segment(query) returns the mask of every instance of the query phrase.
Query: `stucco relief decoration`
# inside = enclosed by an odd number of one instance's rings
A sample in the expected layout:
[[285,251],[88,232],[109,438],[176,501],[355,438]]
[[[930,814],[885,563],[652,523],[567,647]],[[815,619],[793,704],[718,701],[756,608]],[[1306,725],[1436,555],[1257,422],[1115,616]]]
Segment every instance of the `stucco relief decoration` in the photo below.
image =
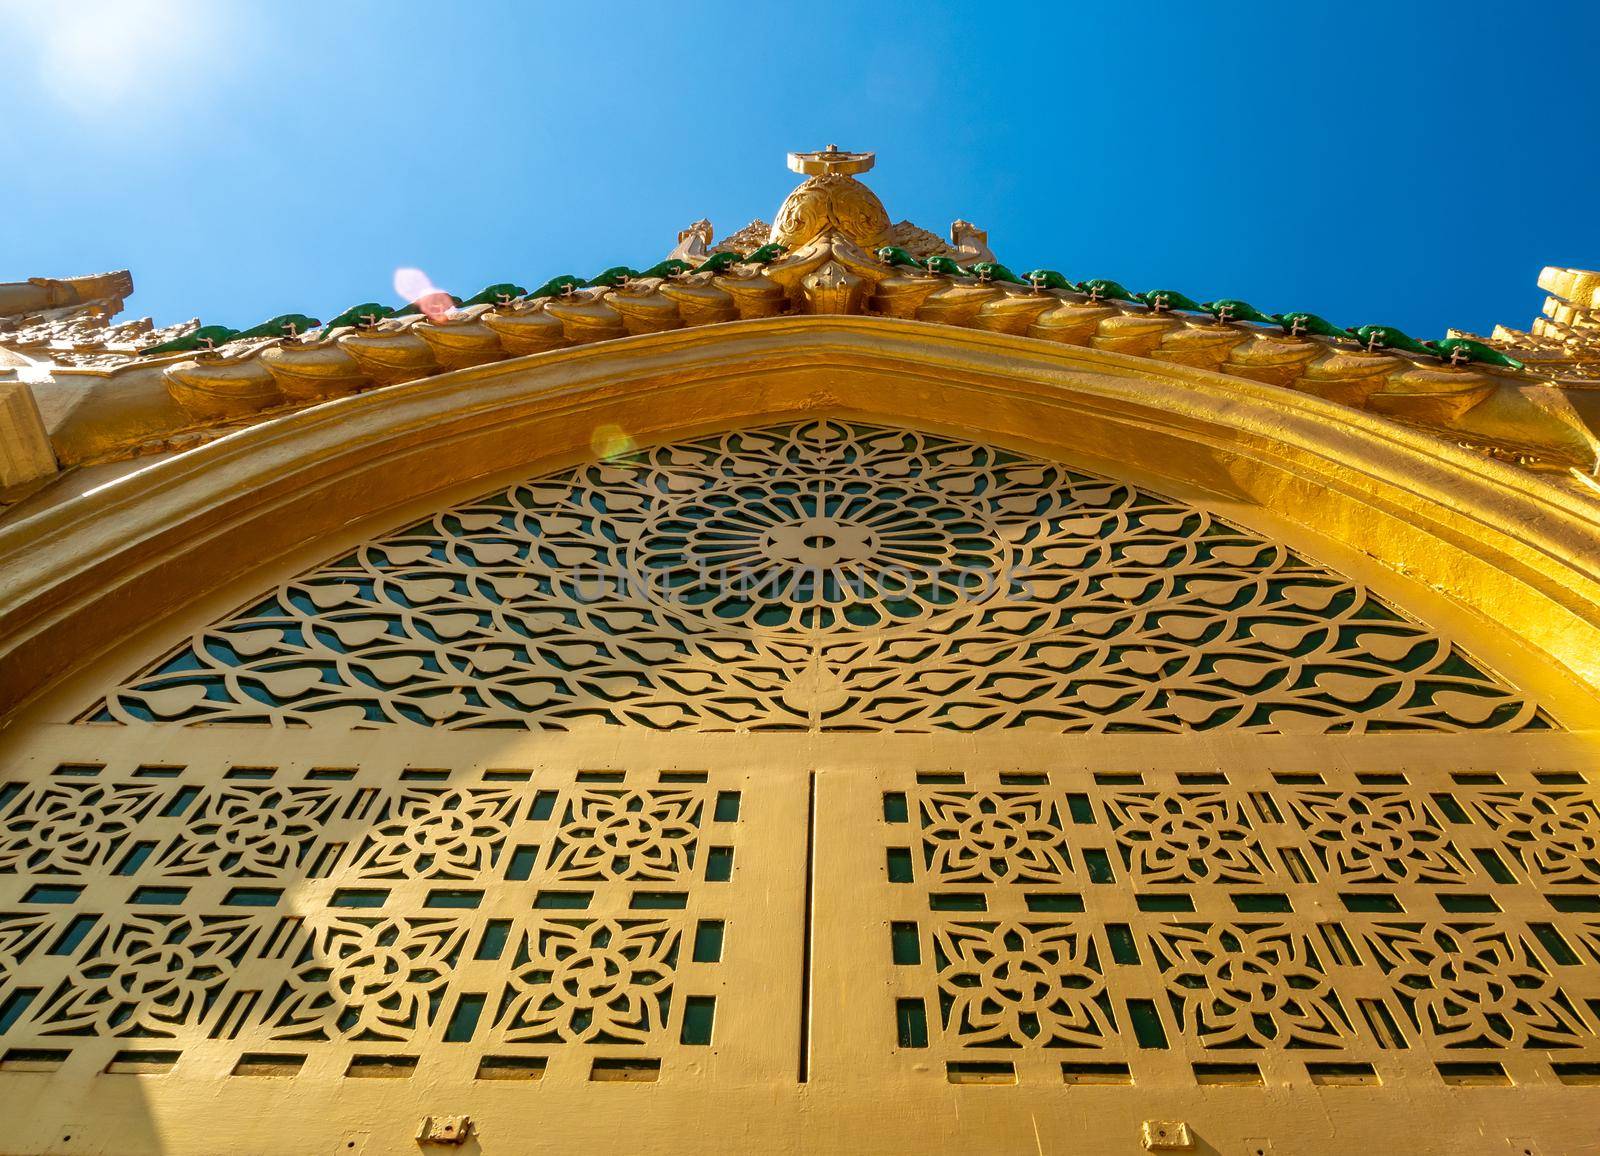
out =
[[768,240],[783,243],[788,249],[796,249],[832,228],[867,250],[885,242],[890,230],[890,218],[875,193],[854,178],[873,167],[873,153],[850,153],[831,145],[819,152],[789,154],[790,170],[808,175],[808,179],[790,194],[778,211]]
[[1202,509],[1117,481],[955,438],[834,420],[728,433],[635,452],[510,486],[382,537],[297,577],[204,629],[86,713],[84,721],[567,728],[598,724],[698,730],[967,730],[1024,727],[1060,732],[1226,729],[1293,733],[1543,728],[1551,725],[1536,706],[1427,627],[1401,616],[1360,585]]

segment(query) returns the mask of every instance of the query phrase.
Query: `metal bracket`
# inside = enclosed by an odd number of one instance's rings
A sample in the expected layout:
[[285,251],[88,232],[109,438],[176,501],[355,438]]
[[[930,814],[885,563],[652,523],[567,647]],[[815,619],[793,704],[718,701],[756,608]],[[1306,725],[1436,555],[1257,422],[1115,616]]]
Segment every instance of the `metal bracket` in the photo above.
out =
[[1142,1126],[1142,1144],[1146,1151],[1195,1151],[1194,1139],[1185,1121],[1164,1121],[1146,1120]]
[[425,1145],[459,1146],[464,1145],[474,1130],[474,1125],[469,1115],[434,1116],[430,1115],[423,1118],[416,1136],[418,1143]]

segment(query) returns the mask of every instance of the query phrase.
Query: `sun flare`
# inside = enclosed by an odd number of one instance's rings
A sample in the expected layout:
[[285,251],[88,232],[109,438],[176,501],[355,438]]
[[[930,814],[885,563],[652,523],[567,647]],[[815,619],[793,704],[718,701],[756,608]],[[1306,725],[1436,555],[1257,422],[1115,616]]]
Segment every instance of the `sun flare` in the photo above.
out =
[[118,106],[169,90],[177,80],[191,80],[204,72],[209,49],[221,43],[229,20],[226,8],[209,9],[191,0],[76,0],[72,4],[42,6],[0,0],[0,13],[29,51],[42,86],[67,104],[85,113],[114,111]]

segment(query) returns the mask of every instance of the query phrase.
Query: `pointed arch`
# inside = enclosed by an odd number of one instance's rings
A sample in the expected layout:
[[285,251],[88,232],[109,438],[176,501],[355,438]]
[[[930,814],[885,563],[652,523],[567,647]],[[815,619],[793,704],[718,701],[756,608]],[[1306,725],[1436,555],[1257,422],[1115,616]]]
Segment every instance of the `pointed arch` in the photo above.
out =
[[1173,732],[1214,729],[1299,733],[1550,729],[1537,705],[1425,625],[1401,615],[1365,587],[1276,542],[1148,489],[969,440],[835,418],[808,418],[624,451],[572,469],[538,475],[437,510],[260,591],[109,692],[84,716],[93,722],[566,730],[597,723],[667,730],[918,732],[1029,728],[1048,733]]
[[1396,594],[1400,604],[1457,635],[1578,726],[1589,716],[1600,681],[1600,520],[1592,504],[1546,481],[1386,421],[1283,389],[1143,359],[919,322],[853,317],[794,317],[634,338],[504,362],[376,391],[266,421],[6,527],[0,534],[6,576],[0,592],[0,695],[17,704],[165,615],[196,606],[244,572],[283,565],[308,542],[321,542],[318,553],[398,523],[409,510],[478,491],[499,476],[524,477],[592,457],[598,432],[642,445],[809,415],[841,415],[962,435],[1089,467],[1207,505],[1250,526],[1316,545],[1313,553]]

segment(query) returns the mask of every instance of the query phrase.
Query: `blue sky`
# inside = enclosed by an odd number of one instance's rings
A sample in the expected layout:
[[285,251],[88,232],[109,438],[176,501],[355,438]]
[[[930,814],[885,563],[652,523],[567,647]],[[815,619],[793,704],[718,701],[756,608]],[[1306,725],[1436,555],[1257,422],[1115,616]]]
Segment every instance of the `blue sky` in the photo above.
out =
[[1526,321],[1538,310],[1541,265],[1599,263],[1600,3],[1113,3],[765,3],[271,4],[80,0],[62,4],[0,2],[7,63],[0,73],[4,208],[0,215],[0,281],[130,267],[137,286],[130,313],[244,326],[288,310],[326,318],[356,301],[392,301],[394,269],[414,266],[453,292],[659,260],[684,224],[707,215],[722,234],[773,212],[793,183],[783,153],[833,142],[879,153],[870,181],[892,214],[940,231],[958,216],[985,226],[1001,261],[1129,284],[1317,312],[1343,324],[1395,323],[1419,336]]

